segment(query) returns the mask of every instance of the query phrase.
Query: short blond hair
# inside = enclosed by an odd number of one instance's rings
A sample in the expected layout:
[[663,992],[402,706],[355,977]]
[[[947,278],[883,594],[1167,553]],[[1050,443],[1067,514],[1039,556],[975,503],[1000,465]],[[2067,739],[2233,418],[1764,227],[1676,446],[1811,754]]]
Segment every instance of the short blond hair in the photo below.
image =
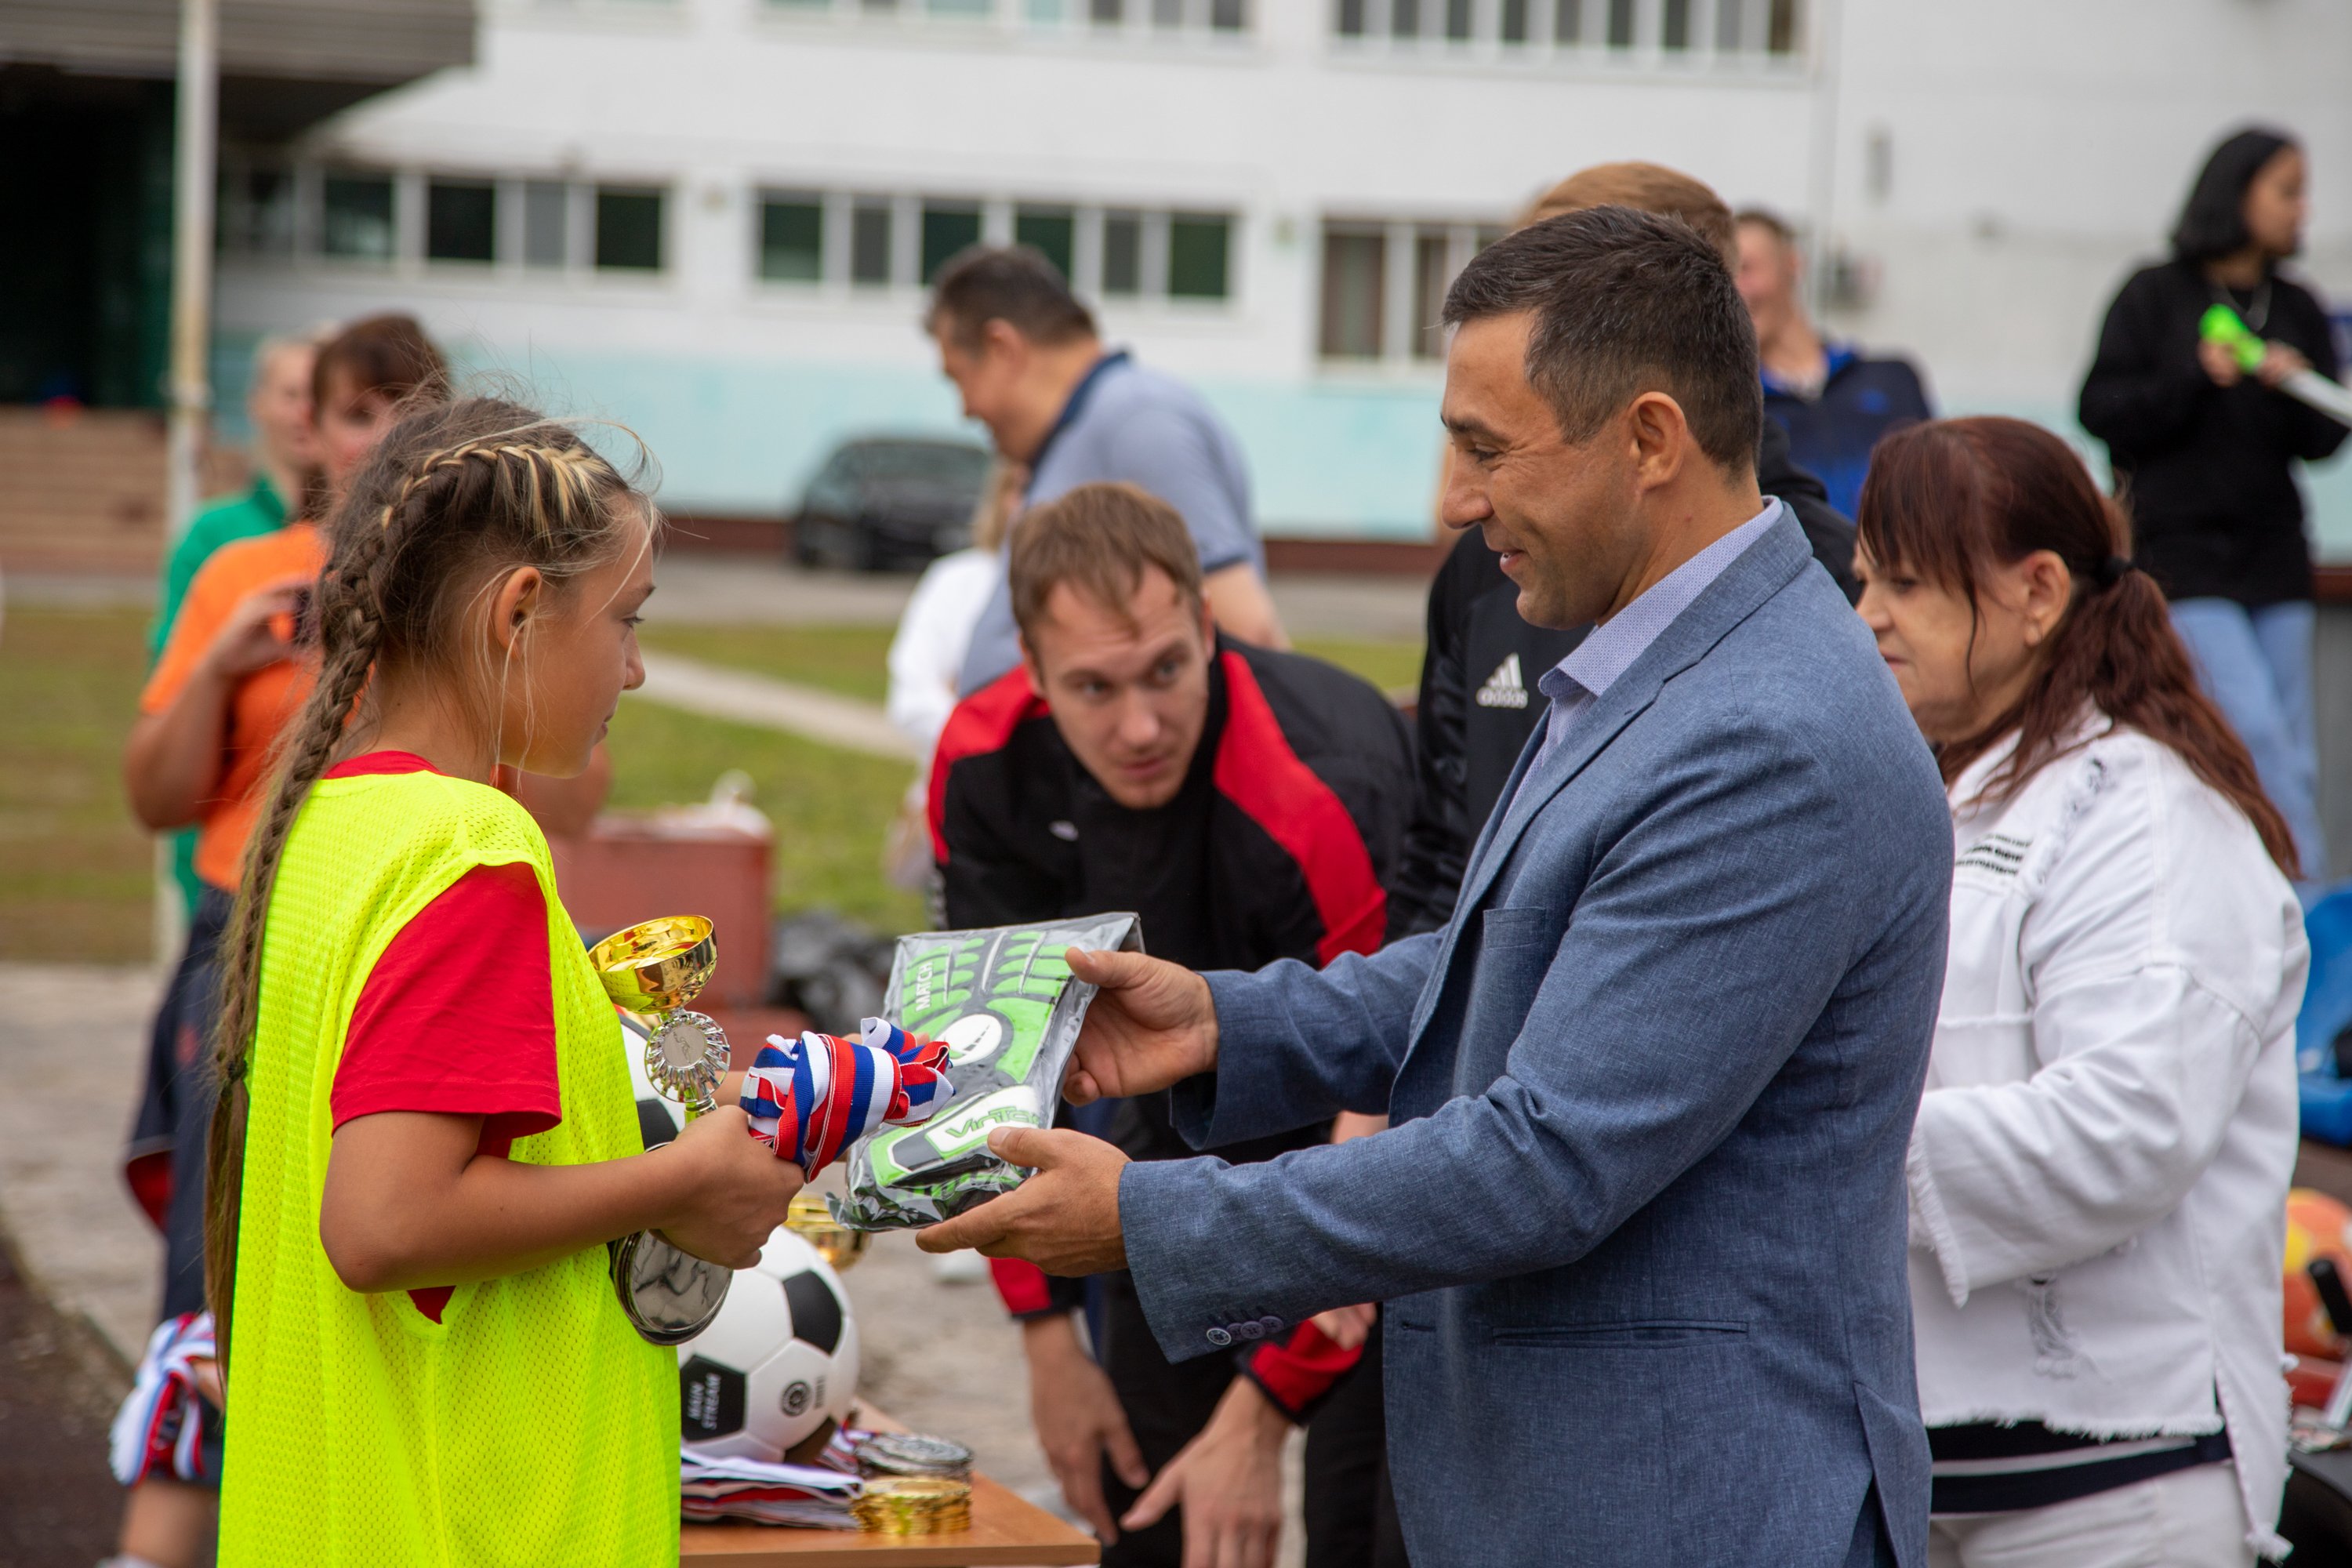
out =
[[1561,215],[1603,205],[1620,205],[1680,220],[1691,226],[1725,258],[1727,266],[1736,270],[1738,253],[1737,229],[1731,210],[1707,184],[1680,172],[1651,162],[1630,161],[1594,164],[1570,175],[1547,191],[1518,217],[1515,229]]

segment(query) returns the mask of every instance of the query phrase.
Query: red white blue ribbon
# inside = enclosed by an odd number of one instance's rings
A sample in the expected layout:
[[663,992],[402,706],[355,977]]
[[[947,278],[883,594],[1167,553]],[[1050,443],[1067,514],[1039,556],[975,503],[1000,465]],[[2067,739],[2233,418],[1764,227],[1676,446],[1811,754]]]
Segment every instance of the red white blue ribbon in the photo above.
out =
[[746,1074],[740,1101],[756,1136],[812,1175],[834,1160],[854,1141],[883,1125],[919,1125],[947,1103],[949,1051],[941,1042],[913,1037],[880,1018],[866,1018],[857,1041],[808,1031],[796,1043],[771,1035]]

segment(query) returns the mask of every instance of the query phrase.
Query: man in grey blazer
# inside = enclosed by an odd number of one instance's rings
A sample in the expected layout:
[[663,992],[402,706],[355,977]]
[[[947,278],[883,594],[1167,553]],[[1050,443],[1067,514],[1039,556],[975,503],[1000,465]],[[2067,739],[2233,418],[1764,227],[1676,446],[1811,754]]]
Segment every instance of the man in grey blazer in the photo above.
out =
[[1060,1130],[1006,1137],[1003,1151],[1039,1172],[1017,1192],[925,1233],[922,1245],[1029,1258],[1055,1273],[1127,1266],[1168,1355],[1209,1354],[1351,1300],[1384,1300],[1391,1474],[1415,1564],[1924,1565],[1929,1457],[1916,1410],[1905,1270],[1904,1163],[1942,978],[1951,839],[1937,773],[1869,638],[1783,509],[1760,498],[1752,469],[1760,416],[1753,331],[1720,258],[1675,221],[1606,206],[1536,224],[1482,251],[1454,285],[1444,418],[1454,445],[1445,520],[1482,530],[1536,625],[1600,624],[1538,687],[1551,703],[1473,853],[1453,922],[1369,957],[1202,977],[1140,955],[1073,954],[1073,969],[1101,984],[1066,1091],[1073,1100],[1172,1088],[1177,1126],[1204,1150],[1350,1110],[1390,1114],[1388,1132],[1239,1168],[1210,1159],[1130,1165],[1105,1144]]

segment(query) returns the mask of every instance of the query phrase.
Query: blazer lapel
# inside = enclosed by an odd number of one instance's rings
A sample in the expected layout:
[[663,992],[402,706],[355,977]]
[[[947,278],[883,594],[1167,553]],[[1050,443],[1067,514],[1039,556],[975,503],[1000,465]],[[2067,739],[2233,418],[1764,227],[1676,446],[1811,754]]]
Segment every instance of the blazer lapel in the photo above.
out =
[[1536,816],[1637,716],[1654,702],[1665,681],[1701,659],[1717,642],[1794,577],[1811,559],[1810,547],[1791,511],[1783,507],[1780,517],[1677,617],[1613,684],[1580,715],[1563,744],[1538,762],[1549,721],[1538,722],[1472,852],[1453,917],[1444,931],[1440,952],[1412,1023],[1412,1046],[1417,1047],[1453,963],[1465,921],[1475,913],[1500,870]]

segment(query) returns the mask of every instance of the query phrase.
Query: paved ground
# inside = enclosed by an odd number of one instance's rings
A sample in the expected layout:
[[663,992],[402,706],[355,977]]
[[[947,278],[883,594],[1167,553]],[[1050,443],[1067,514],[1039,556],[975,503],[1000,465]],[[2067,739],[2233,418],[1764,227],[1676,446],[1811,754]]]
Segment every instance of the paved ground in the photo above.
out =
[[120,1366],[87,1324],[62,1315],[18,1273],[4,1237],[0,1238],[0,1561],[16,1568],[85,1568],[112,1550],[121,1496],[106,1465],[106,1438],[113,1410],[129,1384]]

